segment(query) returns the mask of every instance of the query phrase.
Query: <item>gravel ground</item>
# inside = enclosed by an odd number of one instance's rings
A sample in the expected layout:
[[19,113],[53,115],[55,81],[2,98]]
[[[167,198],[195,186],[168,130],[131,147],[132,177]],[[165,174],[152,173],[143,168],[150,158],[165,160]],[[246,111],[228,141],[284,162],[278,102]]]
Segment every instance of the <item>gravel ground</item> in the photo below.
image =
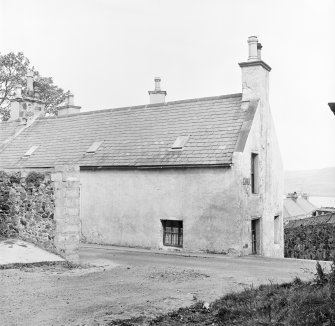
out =
[[[268,283],[269,280],[282,281],[290,280],[295,274],[311,278],[315,263],[291,263],[292,267],[283,269],[283,261],[246,258],[229,258],[223,259],[158,255],[150,253],[98,250],[91,248],[82,253],[85,261],[99,266],[70,269],[65,266],[45,266],[0,270],[0,326],[41,325],[110,325],[112,320],[144,316],[153,317],[201,301],[210,302],[231,291],[238,291],[253,284]],[[272,276],[266,271],[273,271]]]

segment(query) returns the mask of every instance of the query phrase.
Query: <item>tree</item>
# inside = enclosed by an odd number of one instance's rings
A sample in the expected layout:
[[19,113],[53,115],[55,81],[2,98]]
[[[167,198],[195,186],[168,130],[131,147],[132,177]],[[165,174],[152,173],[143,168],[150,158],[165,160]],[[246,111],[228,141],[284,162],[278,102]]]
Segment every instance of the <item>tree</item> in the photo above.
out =
[[[26,93],[26,77],[30,63],[21,51],[16,54],[12,52],[2,55],[0,54],[0,120],[8,120],[10,116],[10,100],[14,98],[15,93],[15,89],[18,84],[22,85],[22,91],[23,97]],[[41,100],[45,101],[45,111],[51,114],[55,114],[57,105],[63,102],[65,98],[64,90],[53,84],[53,81],[51,77],[43,77],[33,67],[31,68],[34,72],[34,90],[38,92]]]

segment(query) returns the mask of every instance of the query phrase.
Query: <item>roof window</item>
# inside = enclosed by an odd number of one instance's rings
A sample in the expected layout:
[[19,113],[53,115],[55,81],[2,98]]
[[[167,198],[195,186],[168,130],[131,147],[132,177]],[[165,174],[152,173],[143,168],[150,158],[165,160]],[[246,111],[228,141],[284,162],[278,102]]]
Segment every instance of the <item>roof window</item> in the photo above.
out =
[[40,146],[37,145],[35,145],[31,147],[30,148],[24,155],[24,157],[28,157],[32,155],[37,148]]
[[171,149],[183,149],[183,148],[189,139],[190,136],[189,135],[187,136],[178,136],[174,143],[171,147]]
[[99,141],[97,142],[93,142],[93,143],[86,151],[86,153],[95,153],[101,145],[103,142],[104,141]]

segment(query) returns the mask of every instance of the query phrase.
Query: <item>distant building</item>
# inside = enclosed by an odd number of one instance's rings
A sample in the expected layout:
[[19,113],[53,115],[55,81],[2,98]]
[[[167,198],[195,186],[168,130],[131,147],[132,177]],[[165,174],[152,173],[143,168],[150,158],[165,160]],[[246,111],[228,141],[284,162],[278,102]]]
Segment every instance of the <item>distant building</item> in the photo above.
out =
[[293,220],[303,219],[309,217],[313,216],[317,208],[316,206],[311,203],[308,199],[308,195],[305,193],[298,194],[297,192],[293,192],[288,194],[284,200],[284,207],[283,211],[284,217],[284,223]]

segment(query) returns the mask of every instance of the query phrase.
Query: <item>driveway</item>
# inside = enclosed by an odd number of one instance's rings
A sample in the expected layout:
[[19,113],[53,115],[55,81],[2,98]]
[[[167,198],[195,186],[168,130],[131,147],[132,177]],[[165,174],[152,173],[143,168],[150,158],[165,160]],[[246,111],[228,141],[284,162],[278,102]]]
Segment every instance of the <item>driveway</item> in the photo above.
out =
[[290,281],[296,276],[306,279],[313,277],[316,262],[291,259],[272,259],[253,256],[243,257],[232,257],[217,255],[202,255],[168,254],[144,250],[92,245],[85,245],[80,250],[81,263],[96,264],[96,268],[69,270],[52,267],[48,268],[24,268],[20,270],[0,270],[0,325],[108,325],[110,320],[142,316],[155,316],[183,306],[190,305],[198,300],[209,302],[231,291],[239,291],[251,286],[256,286],[262,283]]

